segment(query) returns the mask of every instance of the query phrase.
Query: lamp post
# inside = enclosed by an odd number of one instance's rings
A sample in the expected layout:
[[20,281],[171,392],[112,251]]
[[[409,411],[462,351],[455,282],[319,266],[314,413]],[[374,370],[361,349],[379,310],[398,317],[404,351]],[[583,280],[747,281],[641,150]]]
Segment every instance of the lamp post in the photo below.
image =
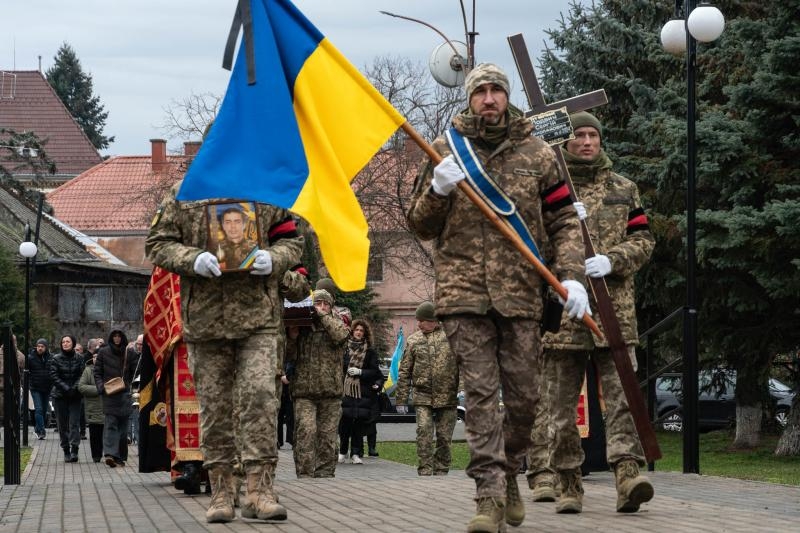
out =
[[676,16],[682,3],[687,20],[675,19],[670,21],[662,28],[661,35],[662,44],[665,50],[674,54],[686,52],[687,104],[687,150],[686,235],[687,251],[686,278],[686,302],[683,320],[683,377],[682,381],[683,401],[683,473],[699,473],[698,386],[696,257],[696,130],[696,84],[695,77],[697,41],[710,42],[718,38],[724,29],[724,17],[718,9],[704,2],[698,7],[695,0],[676,0]]
[[[37,252],[37,245],[31,241],[31,229],[29,224],[25,225],[25,241],[20,244],[19,248],[19,252],[21,256],[25,257],[25,304],[24,330],[24,352],[27,358],[30,348],[30,294],[31,282],[30,269],[31,259],[35,257]],[[23,429],[22,442],[24,446],[28,446],[28,414],[27,403],[29,388],[27,364],[23,374]]]

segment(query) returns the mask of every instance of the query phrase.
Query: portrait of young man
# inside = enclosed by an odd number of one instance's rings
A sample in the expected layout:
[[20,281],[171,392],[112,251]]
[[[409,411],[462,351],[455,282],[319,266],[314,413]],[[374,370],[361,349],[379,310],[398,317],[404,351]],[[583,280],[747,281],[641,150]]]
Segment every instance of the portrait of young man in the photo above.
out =
[[209,250],[215,254],[223,271],[246,270],[251,267],[255,254],[259,249],[259,235],[253,235],[252,228],[258,227],[254,220],[251,221],[251,215],[255,217],[255,207],[250,203],[225,203],[209,205]]

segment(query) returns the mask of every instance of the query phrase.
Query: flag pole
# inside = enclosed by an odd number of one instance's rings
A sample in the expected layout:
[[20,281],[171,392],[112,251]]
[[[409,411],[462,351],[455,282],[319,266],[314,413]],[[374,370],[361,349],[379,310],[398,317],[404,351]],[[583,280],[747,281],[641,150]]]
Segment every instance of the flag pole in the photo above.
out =
[[[528,248],[516,232],[489,207],[484,201],[469,185],[464,179],[457,184],[460,189],[494,225],[535,268],[541,277],[566,301],[567,291],[554,275],[547,268]],[[427,154],[434,164],[442,162],[442,157],[406,120],[401,127],[406,134]],[[603,340],[604,336],[597,325],[586,312],[581,321],[599,338]]]

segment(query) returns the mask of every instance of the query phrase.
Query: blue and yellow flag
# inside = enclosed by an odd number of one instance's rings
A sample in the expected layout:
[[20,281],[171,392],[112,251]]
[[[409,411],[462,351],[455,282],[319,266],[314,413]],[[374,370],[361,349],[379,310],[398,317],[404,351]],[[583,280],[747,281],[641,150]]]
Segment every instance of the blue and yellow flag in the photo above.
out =
[[396,346],[390,363],[389,374],[384,384],[384,390],[387,394],[391,394],[395,387],[398,379],[399,365],[403,355],[405,342],[403,330],[401,325],[398,333]]
[[290,209],[310,222],[316,232],[325,264],[338,287],[348,292],[365,287],[369,251],[368,226],[349,183],[405,120],[289,0],[250,0],[252,20],[256,83],[249,86],[244,46],[240,46],[226,94],[215,122],[185,177],[177,199],[184,201],[225,198],[254,200]]

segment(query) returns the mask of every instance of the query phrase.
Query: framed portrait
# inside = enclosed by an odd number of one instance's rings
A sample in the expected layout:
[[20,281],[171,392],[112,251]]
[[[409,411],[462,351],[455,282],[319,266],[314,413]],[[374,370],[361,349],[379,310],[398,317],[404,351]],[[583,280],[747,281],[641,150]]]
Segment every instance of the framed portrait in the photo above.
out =
[[260,248],[261,239],[255,202],[227,202],[223,203],[211,203],[207,205],[207,217],[209,225],[207,250],[217,256],[222,272],[244,271],[251,270],[257,252]]

